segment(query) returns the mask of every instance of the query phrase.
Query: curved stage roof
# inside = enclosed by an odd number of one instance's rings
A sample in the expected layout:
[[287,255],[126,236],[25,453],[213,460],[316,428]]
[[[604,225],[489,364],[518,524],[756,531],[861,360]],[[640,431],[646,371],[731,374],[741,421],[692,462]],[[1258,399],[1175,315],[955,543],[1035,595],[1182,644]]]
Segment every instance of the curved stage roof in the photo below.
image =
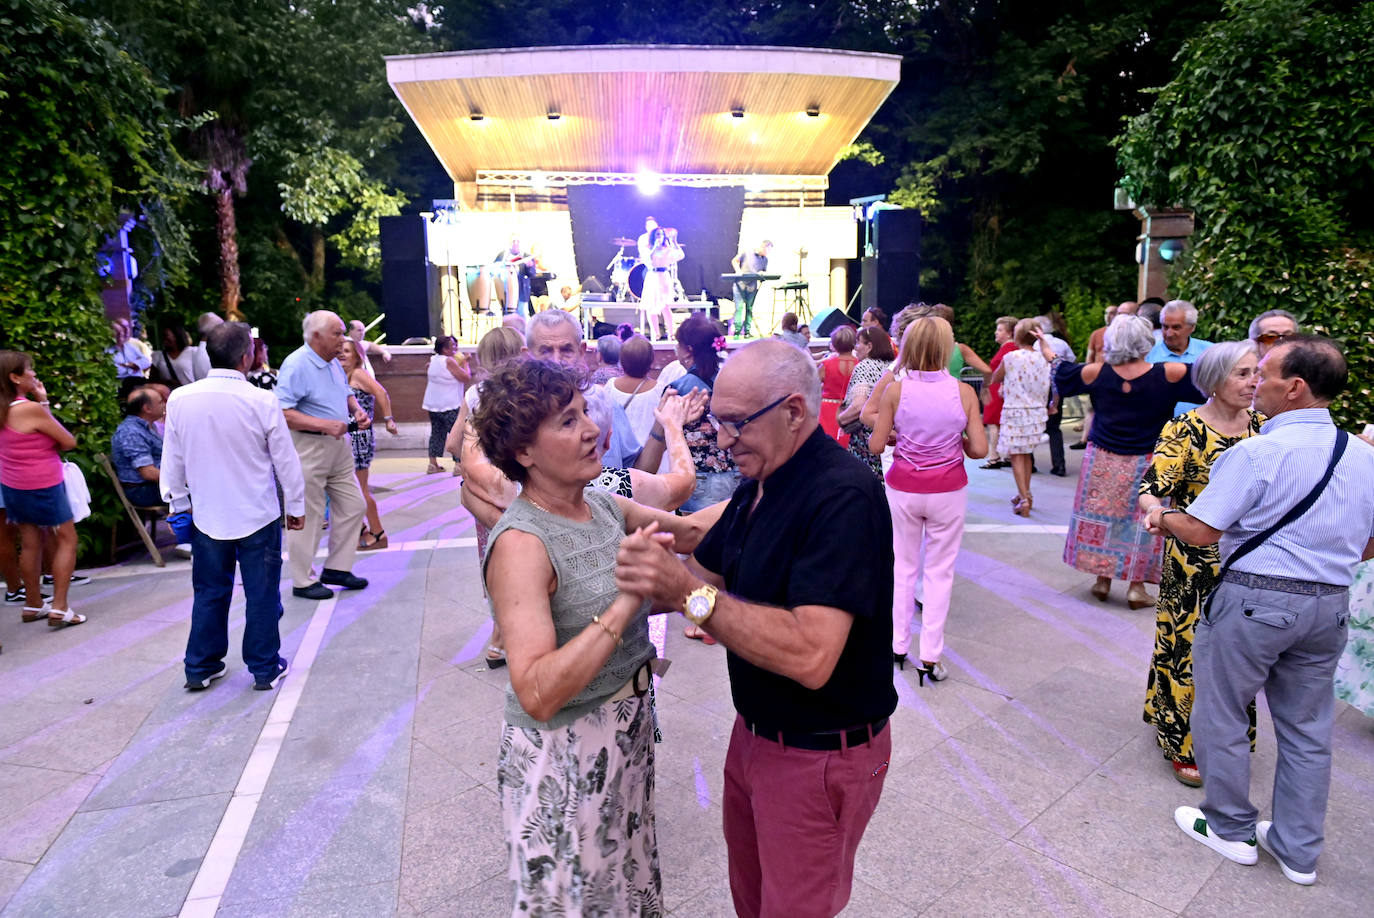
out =
[[846,146],[853,142],[899,81],[900,56],[836,50],[769,47],[650,45],[614,45],[508,49],[387,57],[388,81],[455,182],[473,182],[479,171],[515,170],[556,172],[739,175],[827,175]]

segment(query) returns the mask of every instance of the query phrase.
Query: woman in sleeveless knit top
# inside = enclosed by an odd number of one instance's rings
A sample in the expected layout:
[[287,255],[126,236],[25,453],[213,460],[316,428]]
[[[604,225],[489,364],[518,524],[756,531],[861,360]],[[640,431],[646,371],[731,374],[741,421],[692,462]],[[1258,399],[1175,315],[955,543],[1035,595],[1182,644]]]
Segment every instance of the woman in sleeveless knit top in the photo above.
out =
[[601,471],[597,424],[588,417],[576,370],[544,361],[518,361],[496,369],[486,381],[473,421],[479,446],[491,462],[522,489],[491,531],[483,575],[505,643],[510,679],[498,757],[498,786],[508,847],[513,915],[576,913],[585,896],[595,896],[605,914],[663,915],[654,818],[654,718],[649,663],[656,657],[647,628],[648,602],[616,590],[616,555],[626,533],[653,523],[674,538],[673,550],[690,553],[704,534],[704,525],[586,487]]
[[893,661],[904,667],[910,646],[915,582],[920,575],[923,587],[918,676],[941,682],[948,674],[942,659],[944,624],[948,613],[956,560],[962,536],[967,504],[964,457],[981,458],[988,452],[979,399],[972,387],[951,377],[947,367],[954,344],[951,325],[936,315],[916,319],[906,329],[891,385],[881,394],[869,449],[880,452],[893,432],[896,436],[893,465],[887,475],[887,494],[893,522],[894,570],[893,611]]

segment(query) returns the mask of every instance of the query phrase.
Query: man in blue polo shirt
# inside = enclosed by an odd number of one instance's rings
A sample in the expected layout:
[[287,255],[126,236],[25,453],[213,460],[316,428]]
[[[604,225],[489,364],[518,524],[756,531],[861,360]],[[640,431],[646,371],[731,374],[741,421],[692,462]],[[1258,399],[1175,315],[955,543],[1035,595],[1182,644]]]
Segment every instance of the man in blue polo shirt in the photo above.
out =
[[131,390],[125,404],[125,416],[112,435],[110,459],[115,472],[128,499],[136,506],[154,506],[162,503],[159,481],[163,444],[163,437],[154,425],[166,415],[166,406],[160,393],[151,387],[146,386]]
[[[1186,510],[1155,508],[1146,519],[1147,529],[1197,545],[1220,543],[1224,573],[1197,626],[1192,652],[1196,691],[1191,721],[1196,759],[1207,790],[1201,808],[1178,807],[1174,820],[1187,835],[1239,864],[1257,863],[1256,843],[1272,855],[1292,883],[1314,884],[1330,783],[1334,706],[1333,675],[1347,637],[1348,590],[1356,563],[1374,556],[1374,447],[1338,431],[1327,408],[1349,382],[1346,361],[1333,341],[1315,336],[1292,336],[1268,352],[1259,363],[1253,406],[1269,418],[1258,437],[1243,440],[1222,453],[1213,465],[1208,486]],[[1278,743],[1271,821],[1262,821],[1250,799],[1250,755],[1247,708],[1264,688]],[[1280,526],[1289,513],[1311,494],[1320,494],[1299,516]],[[1328,466],[1330,479],[1316,491]]]
[[[352,394],[337,356],[348,340],[342,318],[329,311],[317,311],[306,315],[303,325],[305,344],[283,360],[274,392],[281,406],[300,462],[305,483],[305,528],[287,533],[289,564],[294,596],[310,599],[329,599],[334,593],[325,585],[337,585],[349,590],[366,588],[368,581],[351,573],[366,506],[356,479],[349,433],[350,419],[356,428],[365,429],[372,423]],[[317,580],[312,566],[323,522],[327,494],[331,513],[328,556]]]

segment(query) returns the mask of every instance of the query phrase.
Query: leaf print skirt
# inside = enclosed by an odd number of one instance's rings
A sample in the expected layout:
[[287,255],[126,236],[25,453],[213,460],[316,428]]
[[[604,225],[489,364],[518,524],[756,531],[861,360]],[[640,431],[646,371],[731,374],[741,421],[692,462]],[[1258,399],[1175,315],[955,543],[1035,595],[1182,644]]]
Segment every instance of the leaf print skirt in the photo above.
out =
[[621,916],[662,916],[663,910],[654,818],[654,731],[650,698],[631,697],[604,704],[565,727],[540,730],[503,725],[498,762],[498,781],[513,889],[512,915]]

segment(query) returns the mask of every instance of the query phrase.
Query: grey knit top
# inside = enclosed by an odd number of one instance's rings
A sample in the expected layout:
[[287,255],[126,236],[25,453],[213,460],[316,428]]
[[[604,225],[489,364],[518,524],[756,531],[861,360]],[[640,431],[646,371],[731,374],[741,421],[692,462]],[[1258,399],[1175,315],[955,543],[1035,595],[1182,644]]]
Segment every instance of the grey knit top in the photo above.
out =
[[[624,535],[625,520],[612,495],[588,487],[584,493],[591,510],[590,522],[577,522],[541,510],[525,499],[515,499],[490,533],[488,545],[494,545],[501,534],[511,528],[534,535],[542,541],[556,575],[557,588],[549,599],[558,647],[562,647],[592,623],[593,616],[603,613],[617,595],[614,579],[617,550]],[[507,688],[505,718],[513,727],[551,729],[566,726],[596,708],[622,687],[642,664],[656,656],[647,634],[647,601],[640,613],[622,633],[624,647],[617,647],[598,674],[546,723],[535,720],[522,708],[512,687]]]

